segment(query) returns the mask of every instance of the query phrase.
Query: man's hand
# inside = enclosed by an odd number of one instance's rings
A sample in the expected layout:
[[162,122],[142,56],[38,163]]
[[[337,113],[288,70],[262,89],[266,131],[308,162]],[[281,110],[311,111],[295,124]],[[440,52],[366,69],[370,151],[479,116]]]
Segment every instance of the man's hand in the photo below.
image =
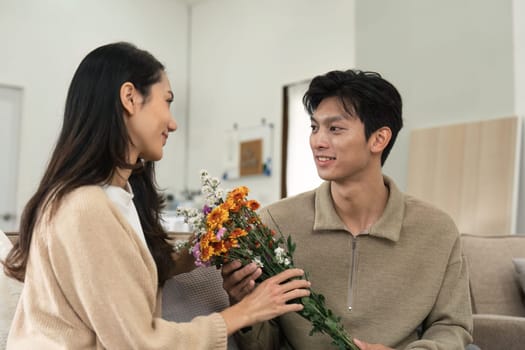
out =
[[221,272],[223,279],[223,287],[229,296],[231,304],[235,304],[244,298],[248,294],[252,292],[255,286],[255,281],[262,274],[262,270],[253,262],[243,267],[242,266],[240,261],[236,260],[223,266]]
[[175,253],[174,251],[171,255],[174,262],[174,267],[172,271],[172,275],[177,275],[183,273],[191,272],[192,270],[196,268],[194,256],[186,249],[183,249],[182,251]]
[[355,338],[353,340],[355,344],[359,347],[360,350],[394,350],[381,344],[370,344],[359,340]]

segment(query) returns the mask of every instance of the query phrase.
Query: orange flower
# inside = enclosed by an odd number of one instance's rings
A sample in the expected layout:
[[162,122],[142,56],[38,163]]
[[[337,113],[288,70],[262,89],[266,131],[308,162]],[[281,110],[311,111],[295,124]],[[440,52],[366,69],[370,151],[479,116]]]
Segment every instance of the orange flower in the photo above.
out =
[[229,237],[232,239],[234,239],[245,236],[249,233],[248,232],[240,228],[236,228],[230,233]]
[[242,203],[247,195],[249,191],[247,187],[245,186],[241,186],[237,188],[236,188],[230,192],[229,191],[228,198],[226,199],[231,199],[236,203]]
[[225,222],[229,219],[229,215],[228,211],[219,206],[220,207],[215,207],[207,216],[206,221],[207,227],[211,230],[213,230],[221,228],[224,222]]
[[202,250],[208,248],[210,244],[210,241],[212,237],[209,232],[208,233],[202,236],[200,242],[201,251]]
[[220,241],[212,244],[215,252],[214,255],[220,256],[223,253],[227,253],[228,251],[228,249],[224,241]]
[[239,211],[241,207],[241,203],[236,202],[233,198],[227,198],[227,199],[223,204],[222,202],[221,206],[223,209],[233,212],[234,213],[240,212]]
[[213,247],[208,245],[204,247],[203,247],[201,243],[201,253],[200,260],[204,262],[207,262],[214,254],[214,249]]
[[238,240],[236,238],[232,238],[230,237],[226,243],[225,243],[229,251],[232,248],[238,248],[239,246]]
[[250,209],[254,211],[258,209],[260,206],[259,202],[258,202],[255,200],[249,200],[246,202],[246,206]]
[[234,247],[238,246],[238,242],[237,239],[233,239],[231,238],[225,241],[224,240],[224,244],[226,248],[228,251],[233,247]]

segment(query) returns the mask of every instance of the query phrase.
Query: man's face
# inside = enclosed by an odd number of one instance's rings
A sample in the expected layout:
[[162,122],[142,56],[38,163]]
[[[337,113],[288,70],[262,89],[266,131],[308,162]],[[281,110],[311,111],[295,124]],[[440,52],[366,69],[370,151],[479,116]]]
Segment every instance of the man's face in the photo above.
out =
[[312,132],[310,138],[310,144],[319,176],[323,179],[332,181],[359,180],[371,169],[371,153],[365,136],[364,125],[357,116],[350,116],[344,109],[338,97],[331,97],[323,100],[313,114],[311,120]]

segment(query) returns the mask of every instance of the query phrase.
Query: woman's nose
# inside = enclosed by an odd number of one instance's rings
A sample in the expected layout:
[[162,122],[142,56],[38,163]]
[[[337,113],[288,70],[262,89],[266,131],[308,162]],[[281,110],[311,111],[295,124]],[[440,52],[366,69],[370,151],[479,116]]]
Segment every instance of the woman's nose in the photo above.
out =
[[170,118],[168,125],[168,132],[174,132],[177,128],[178,127],[177,123],[174,118]]

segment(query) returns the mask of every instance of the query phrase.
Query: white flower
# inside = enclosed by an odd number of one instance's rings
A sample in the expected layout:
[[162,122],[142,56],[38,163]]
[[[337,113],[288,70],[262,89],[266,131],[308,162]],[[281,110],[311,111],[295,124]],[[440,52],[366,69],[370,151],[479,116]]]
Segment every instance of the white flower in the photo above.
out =
[[205,204],[211,207],[212,207],[217,203],[217,199],[213,196],[214,197],[206,197],[205,202]]
[[201,190],[203,194],[207,195],[212,194],[213,194],[213,190],[211,186],[207,185],[203,185]]
[[285,266],[289,266],[291,262],[287,255],[286,251],[281,247],[277,247],[274,251],[276,258],[278,263],[283,265]]
[[187,248],[188,241],[186,240],[176,240],[173,245],[173,248],[176,253],[180,253],[183,249]]
[[259,256],[255,256],[253,259],[253,263],[254,261],[258,267],[263,268],[264,266],[264,265],[261,260]]
[[201,214],[196,216],[188,218],[187,221],[188,224],[194,227],[198,227],[201,223],[203,220],[203,214]]
[[276,256],[277,257],[281,257],[285,252],[283,248],[281,247],[277,247],[274,251],[274,252]]

